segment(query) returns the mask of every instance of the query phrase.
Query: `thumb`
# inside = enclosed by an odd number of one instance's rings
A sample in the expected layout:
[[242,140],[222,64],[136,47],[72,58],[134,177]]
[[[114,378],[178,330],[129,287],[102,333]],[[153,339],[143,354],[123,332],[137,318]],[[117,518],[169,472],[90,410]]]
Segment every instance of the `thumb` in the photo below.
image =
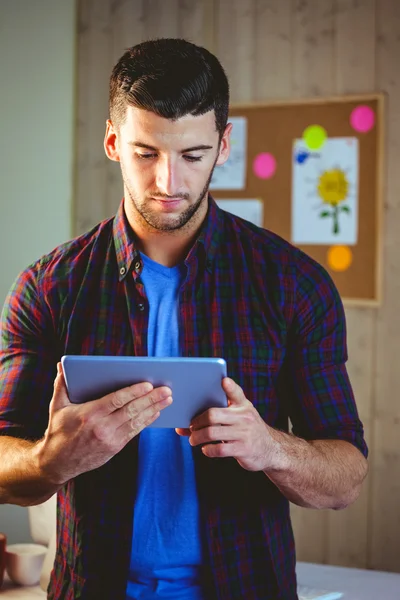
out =
[[67,406],[71,404],[69,399],[62,367],[60,361],[57,364],[57,375],[54,381],[54,391],[50,407],[50,410],[58,410]]
[[246,404],[248,401],[242,389],[239,385],[235,383],[235,381],[227,377],[222,380],[222,386],[227,396],[229,405],[233,405],[240,406]]

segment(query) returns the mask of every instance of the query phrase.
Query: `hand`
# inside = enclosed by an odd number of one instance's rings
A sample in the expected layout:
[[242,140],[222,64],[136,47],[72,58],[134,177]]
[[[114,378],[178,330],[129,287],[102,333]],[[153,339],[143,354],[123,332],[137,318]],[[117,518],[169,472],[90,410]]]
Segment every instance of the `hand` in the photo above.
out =
[[190,436],[189,441],[192,446],[202,445],[202,452],[208,457],[234,457],[243,468],[250,471],[259,471],[264,470],[268,467],[272,457],[276,452],[276,444],[271,434],[271,428],[266,424],[250,401],[246,398],[242,389],[231,378],[224,378],[221,383],[228,399],[228,408],[212,408],[198,416],[193,420],[189,429],[175,429],[179,435]]
[[159,417],[160,411],[172,402],[171,389],[165,386],[154,389],[149,382],[139,383],[107,395],[102,398],[79,405],[71,403],[68,397],[66,386],[60,363],[57,364],[58,373],[54,383],[54,392],[49,409],[49,423],[43,439],[40,443],[39,456],[41,470],[52,483],[62,484],[80,474],[102,466],[116,454],[141,431]]

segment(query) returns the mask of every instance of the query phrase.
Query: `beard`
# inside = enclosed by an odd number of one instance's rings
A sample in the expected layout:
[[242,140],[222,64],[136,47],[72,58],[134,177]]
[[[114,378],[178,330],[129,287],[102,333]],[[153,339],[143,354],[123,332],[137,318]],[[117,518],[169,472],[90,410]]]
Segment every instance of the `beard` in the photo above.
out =
[[[164,215],[153,212],[145,201],[141,202],[135,194],[133,189],[131,183],[126,176],[122,163],[121,167],[124,183],[130,199],[135,209],[147,224],[150,228],[166,232],[179,230],[186,226],[195,216],[203,202],[204,198],[208,195],[208,191],[209,187],[215,167],[215,162],[200,194],[193,204],[189,205],[184,211],[179,214],[174,216],[168,214],[168,218]],[[189,194],[173,196],[177,198],[189,199]],[[156,192],[155,197],[162,197],[162,195]]]

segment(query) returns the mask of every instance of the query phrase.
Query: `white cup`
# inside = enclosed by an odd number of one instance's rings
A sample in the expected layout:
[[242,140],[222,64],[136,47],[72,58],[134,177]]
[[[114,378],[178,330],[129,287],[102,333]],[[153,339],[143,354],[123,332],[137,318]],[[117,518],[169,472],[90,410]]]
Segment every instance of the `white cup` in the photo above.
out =
[[15,583],[21,585],[29,586],[37,584],[40,578],[43,562],[47,552],[47,547],[43,545],[32,543],[20,543],[6,546],[6,570],[11,580]]

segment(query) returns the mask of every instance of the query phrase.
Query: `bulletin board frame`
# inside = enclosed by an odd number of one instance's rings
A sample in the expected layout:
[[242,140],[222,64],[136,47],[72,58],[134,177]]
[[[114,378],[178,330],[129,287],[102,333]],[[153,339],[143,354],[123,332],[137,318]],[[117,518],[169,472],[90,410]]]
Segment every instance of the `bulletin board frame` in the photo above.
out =
[[[311,125],[310,119],[302,121],[301,114],[316,114],[315,123],[325,126],[323,115],[330,115],[329,122],[335,123],[334,114],[338,114],[338,130],[327,127],[328,138],[350,135],[343,122],[343,115],[347,106],[349,111],[357,105],[370,105],[375,114],[374,126],[369,134],[352,132],[353,136],[359,138],[360,154],[358,177],[360,182],[359,221],[369,227],[360,228],[359,243],[352,246],[355,256],[359,256],[357,264],[355,259],[349,273],[344,274],[331,269],[328,264],[322,260],[323,248],[327,252],[328,245],[316,245],[294,244],[325,267],[331,276],[346,306],[377,307],[382,304],[383,268],[382,228],[383,224],[383,200],[385,189],[385,116],[386,94],[382,92],[375,93],[280,100],[265,102],[235,103],[230,104],[229,117],[247,117],[247,135],[246,172],[251,174],[255,155],[253,138],[259,134],[259,127],[256,135],[252,131],[256,118],[260,120],[262,114],[288,115],[294,111],[300,128],[286,135],[292,139],[300,137],[304,126]],[[273,194],[273,185],[269,186],[270,181],[260,181],[258,190],[255,178],[247,176],[244,190],[209,189],[215,200],[257,198],[263,202],[264,210],[263,227],[272,231],[292,243],[291,237],[288,233],[287,220],[292,218],[292,165],[289,180],[282,188],[286,190],[272,202],[270,197],[266,202],[265,194]],[[289,213],[284,216],[285,226],[280,227],[277,220],[274,227],[270,225],[268,215],[274,215],[274,201],[278,211],[284,205]],[[364,152],[363,144],[367,135],[372,136],[368,144],[368,160],[373,162],[372,167],[363,163]],[[284,159],[293,165],[292,152],[286,157],[278,156],[277,173]],[[361,293],[356,291],[347,292],[359,277]],[[363,188],[372,196],[364,206],[361,192]],[[265,150],[268,151],[268,140],[277,133],[265,131]],[[364,178],[368,176],[370,185],[362,185]],[[367,264],[361,264],[364,255],[369,257]],[[365,254],[359,249],[364,244]],[[283,124],[291,119],[282,119]],[[364,277],[369,278],[368,286]]]

